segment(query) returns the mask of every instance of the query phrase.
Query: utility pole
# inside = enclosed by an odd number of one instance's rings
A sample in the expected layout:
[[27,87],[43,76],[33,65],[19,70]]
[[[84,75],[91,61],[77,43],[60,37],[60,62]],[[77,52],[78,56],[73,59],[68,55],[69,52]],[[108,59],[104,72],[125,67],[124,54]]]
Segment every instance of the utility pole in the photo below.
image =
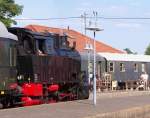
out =
[[[91,46],[90,41],[86,40],[85,47],[84,49],[88,52],[87,53],[88,58],[87,56],[88,60],[87,64],[88,68],[87,66],[88,80],[88,85],[90,85],[90,51],[93,50]],[[81,19],[82,17],[84,21],[84,34],[86,37],[87,33],[86,34],[87,26],[87,15],[88,15],[85,11],[83,15],[81,15]]]
[[81,15],[81,18],[85,19],[84,20],[84,33],[86,36],[86,32],[87,28],[86,30],[87,24],[87,15],[88,15],[85,11],[83,15]]
[[93,102],[95,107],[96,105],[96,43],[95,39],[96,35],[96,32],[101,31],[103,31],[103,29],[99,29],[97,26],[97,21],[98,13],[94,11],[93,10],[94,19],[95,21],[93,27],[85,28],[88,30],[93,31],[94,40],[94,44],[93,48],[94,46],[93,52],[94,50],[94,54],[93,57],[94,55],[93,66]]

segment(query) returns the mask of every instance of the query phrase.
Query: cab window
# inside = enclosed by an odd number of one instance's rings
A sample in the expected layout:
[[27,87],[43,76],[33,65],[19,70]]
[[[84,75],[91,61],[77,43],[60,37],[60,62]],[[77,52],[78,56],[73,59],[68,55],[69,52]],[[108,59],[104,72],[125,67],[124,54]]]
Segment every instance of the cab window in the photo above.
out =
[[60,41],[60,47],[63,49],[67,49],[69,46],[69,42],[67,41],[67,37],[65,36],[61,36]]
[[37,51],[39,55],[42,54],[46,54],[46,50],[45,47],[46,49],[45,40],[36,40],[36,43]]

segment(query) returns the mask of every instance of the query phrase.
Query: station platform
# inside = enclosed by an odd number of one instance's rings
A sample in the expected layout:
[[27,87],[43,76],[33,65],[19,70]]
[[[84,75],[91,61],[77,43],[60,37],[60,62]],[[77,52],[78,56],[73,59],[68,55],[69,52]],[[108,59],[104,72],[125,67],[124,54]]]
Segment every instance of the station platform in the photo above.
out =
[[[140,107],[144,107],[145,106],[150,105],[150,91],[143,93],[138,92],[134,95],[135,94],[129,94],[127,97],[126,93],[120,93],[118,92],[118,96],[119,94],[122,96],[118,97],[117,94],[117,93],[97,93],[97,102],[96,106],[93,105],[92,96],[92,94],[89,99],[85,100],[72,101],[64,102],[49,104],[38,105],[36,106],[24,107],[8,109],[0,110],[0,118],[101,118],[100,115],[102,114],[120,111],[122,110]],[[116,96],[111,96],[111,94],[116,94]]]

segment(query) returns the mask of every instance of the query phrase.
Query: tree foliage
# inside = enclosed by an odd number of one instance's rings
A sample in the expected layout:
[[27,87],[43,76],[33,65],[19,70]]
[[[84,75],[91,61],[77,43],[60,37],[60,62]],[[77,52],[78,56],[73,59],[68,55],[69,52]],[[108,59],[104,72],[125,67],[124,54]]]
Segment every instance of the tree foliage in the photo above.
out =
[[0,21],[1,21],[8,27],[12,26],[10,25],[12,24],[16,24],[16,21],[12,19],[14,17],[22,13],[23,6],[16,4],[14,0],[0,0]]
[[128,54],[137,54],[137,52],[134,52],[129,49],[130,48],[125,48],[124,51]]
[[146,56],[147,55],[150,55],[150,44],[149,44],[145,51]]

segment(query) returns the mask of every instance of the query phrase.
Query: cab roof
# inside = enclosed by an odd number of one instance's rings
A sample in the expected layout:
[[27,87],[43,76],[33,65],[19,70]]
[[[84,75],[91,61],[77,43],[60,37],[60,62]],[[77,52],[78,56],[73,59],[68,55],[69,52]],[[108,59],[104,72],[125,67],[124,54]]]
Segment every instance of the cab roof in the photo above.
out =
[[5,25],[0,21],[0,37],[7,38],[14,40],[18,40],[17,36],[11,33],[9,33]]

